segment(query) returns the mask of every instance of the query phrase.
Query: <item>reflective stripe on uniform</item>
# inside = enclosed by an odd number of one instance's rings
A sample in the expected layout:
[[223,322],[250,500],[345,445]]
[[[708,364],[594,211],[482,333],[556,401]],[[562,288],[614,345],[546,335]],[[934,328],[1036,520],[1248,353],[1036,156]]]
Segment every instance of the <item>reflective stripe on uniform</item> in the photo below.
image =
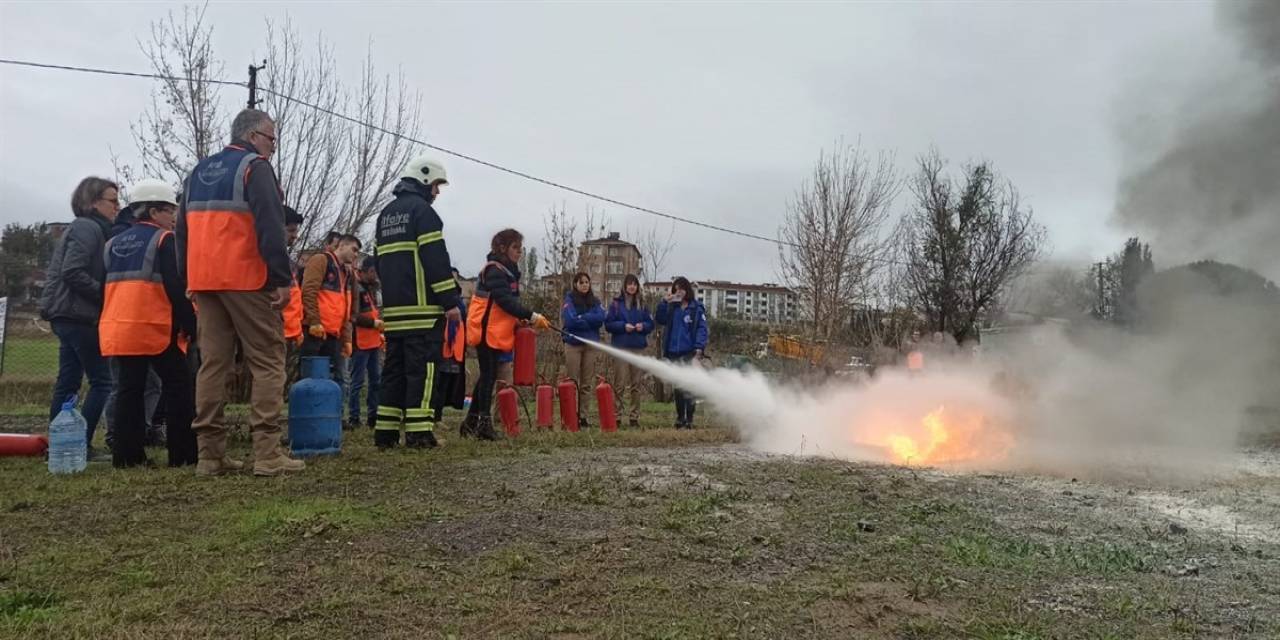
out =
[[382,316],[387,319],[413,315],[432,317],[443,315],[444,311],[443,307],[436,305],[425,305],[421,306],[404,306],[388,307],[383,310]]
[[417,237],[417,245],[424,245],[432,242],[443,241],[443,231],[437,231],[435,232],[430,232],[422,234]]
[[405,432],[433,432],[435,417],[431,407],[431,402],[433,394],[435,366],[434,362],[427,362],[424,389],[420,406],[416,408],[409,408],[405,410]]
[[399,252],[412,251],[417,251],[417,245],[411,241],[403,241],[401,242],[389,243],[376,246],[376,255],[382,255]]
[[455,281],[451,276],[451,278],[434,283],[431,286],[432,291],[436,293],[442,293],[451,290],[457,286]]
[[420,329],[427,330],[432,329],[437,325],[438,319],[430,319],[428,320],[403,320],[393,321],[389,320],[384,323],[384,330],[389,333],[401,331]]
[[399,431],[404,414],[404,411],[398,407],[379,405],[376,413],[375,430],[388,430]]

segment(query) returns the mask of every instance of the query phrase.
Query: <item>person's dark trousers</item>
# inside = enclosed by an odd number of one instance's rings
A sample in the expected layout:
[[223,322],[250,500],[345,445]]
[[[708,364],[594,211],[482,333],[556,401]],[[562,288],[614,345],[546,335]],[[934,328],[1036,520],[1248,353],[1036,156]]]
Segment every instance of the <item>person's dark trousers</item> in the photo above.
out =
[[149,370],[154,369],[162,380],[162,393],[166,407],[166,444],[169,456],[168,464],[172,467],[195,464],[197,460],[197,443],[191,424],[194,413],[194,398],[185,354],[173,344],[162,353],[155,356],[118,356],[119,370],[119,386],[113,421],[116,431],[113,443],[113,467],[128,467],[146,464],[147,459],[144,448],[146,433],[144,394]]
[[472,398],[468,414],[480,417],[491,417],[491,406],[500,352],[490,347],[484,343],[480,343],[476,348],[477,359],[479,368],[479,375],[472,391]]
[[327,336],[323,339],[316,338],[308,334],[304,339],[299,351],[300,358],[321,356],[329,358],[331,378],[342,386],[343,375],[339,373],[337,368],[339,356],[341,355],[341,347],[339,338],[332,336]]
[[87,423],[87,442],[91,445],[97,425],[112,388],[112,378],[108,361],[100,354],[97,327],[89,324],[55,320],[51,323],[54,334],[59,338],[59,367],[50,408],[50,422],[60,412],[62,405],[69,397],[78,393],[83,375],[88,377],[90,388],[83,401],[81,412]]
[[[155,431],[155,421],[159,410],[162,391],[159,375],[153,371],[148,374],[146,388],[144,395],[144,418],[146,422],[148,446],[158,446],[160,439]],[[105,443],[108,449],[112,448],[114,433],[114,427],[115,405],[118,392],[118,361],[113,357],[107,357],[113,381],[113,387],[105,405],[103,416],[106,427]]]
[[351,386],[348,401],[348,414],[350,421],[358,423],[360,420],[359,399],[367,377],[368,383],[368,389],[366,401],[367,415],[367,425],[374,426],[382,383],[381,348],[356,351],[351,358]]
[[403,424],[406,447],[435,447],[434,426],[438,419],[431,401],[434,388],[435,369],[442,357],[442,339],[425,334],[387,336],[387,354],[383,369],[383,382],[375,425],[375,444],[382,448],[394,446],[399,443],[399,429]]
[[[677,425],[684,428],[691,428],[693,422],[696,403],[693,396],[679,387],[674,389],[674,397],[677,415]],[[671,361],[682,364],[687,364],[691,362],[694,354],[690,353],[687,354],[675,355],[668,357]]]
[[486,440],[496,440],[500,437],[493,427],[492,420],[491,405],[501,363],[499,359],[503,353],[482,342],[476,349],[479,371],[478,378],[472,392],[472,401],[466,417],[460,427],[460,433],[465,437],[475,437]]

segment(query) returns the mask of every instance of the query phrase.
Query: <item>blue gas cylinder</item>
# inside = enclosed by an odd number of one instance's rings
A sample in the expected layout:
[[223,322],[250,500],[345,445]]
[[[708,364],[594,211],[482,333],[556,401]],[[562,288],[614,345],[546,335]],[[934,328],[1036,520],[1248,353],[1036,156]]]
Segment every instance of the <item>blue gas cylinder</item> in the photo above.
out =
[[342,412],[341,387],[330,378],[329,357],[303,357],[301,367],[305,377],[293,385],[289,393],[288,424],[289,443],[293,454],[299,456],[334,455],[340,451],[342,436],[341,422]]

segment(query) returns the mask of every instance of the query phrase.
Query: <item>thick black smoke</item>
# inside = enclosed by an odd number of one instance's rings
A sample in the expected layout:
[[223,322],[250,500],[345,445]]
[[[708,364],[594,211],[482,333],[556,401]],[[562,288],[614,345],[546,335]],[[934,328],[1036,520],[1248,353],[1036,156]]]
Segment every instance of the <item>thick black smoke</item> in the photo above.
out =
[[1115,218],[1120,225],[1149,238],[1164,263],[1208,258],[1252,267],[1273,278],[1280,276],[1280,153],[1280,2],[1269,0],[1224,1],[1217,11],[1223,28],[1240,45],[1238,68],[1222,69],[1222,76],[1234,79],[1188,99],[1207,106],[1195,116],[1175,126],[1172,136],[1156,152],[1136,155],[1155,158],[1150,164],[1128,168],[1120,183]]

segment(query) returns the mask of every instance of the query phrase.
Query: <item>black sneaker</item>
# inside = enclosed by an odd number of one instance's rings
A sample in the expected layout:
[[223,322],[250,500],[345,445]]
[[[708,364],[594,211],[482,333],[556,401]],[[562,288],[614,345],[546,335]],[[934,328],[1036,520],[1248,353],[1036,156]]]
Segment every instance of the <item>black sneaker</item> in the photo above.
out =
[[88,463],[113,463],[113,457],[109,450],[105,451],[92,447],[88,447],[86,454],[86,459]]
[[579,422],[579,429],[582,430],[589,429],[591,426],[585,417],[580,417]]
[[460,436],[466,438],[474,438],[478,437],[478,421],[479,417],[475,414],[469,413],[460,424],[459,429]]
[[631,419],[628,424],[629,428],[637,429],[641,427],[639,420],[635,419]]
[[502,439],[502,436],[494,430],[491,416],[480,416],[478,419],[475,434],[475,436],[482,440],[495,441]]

